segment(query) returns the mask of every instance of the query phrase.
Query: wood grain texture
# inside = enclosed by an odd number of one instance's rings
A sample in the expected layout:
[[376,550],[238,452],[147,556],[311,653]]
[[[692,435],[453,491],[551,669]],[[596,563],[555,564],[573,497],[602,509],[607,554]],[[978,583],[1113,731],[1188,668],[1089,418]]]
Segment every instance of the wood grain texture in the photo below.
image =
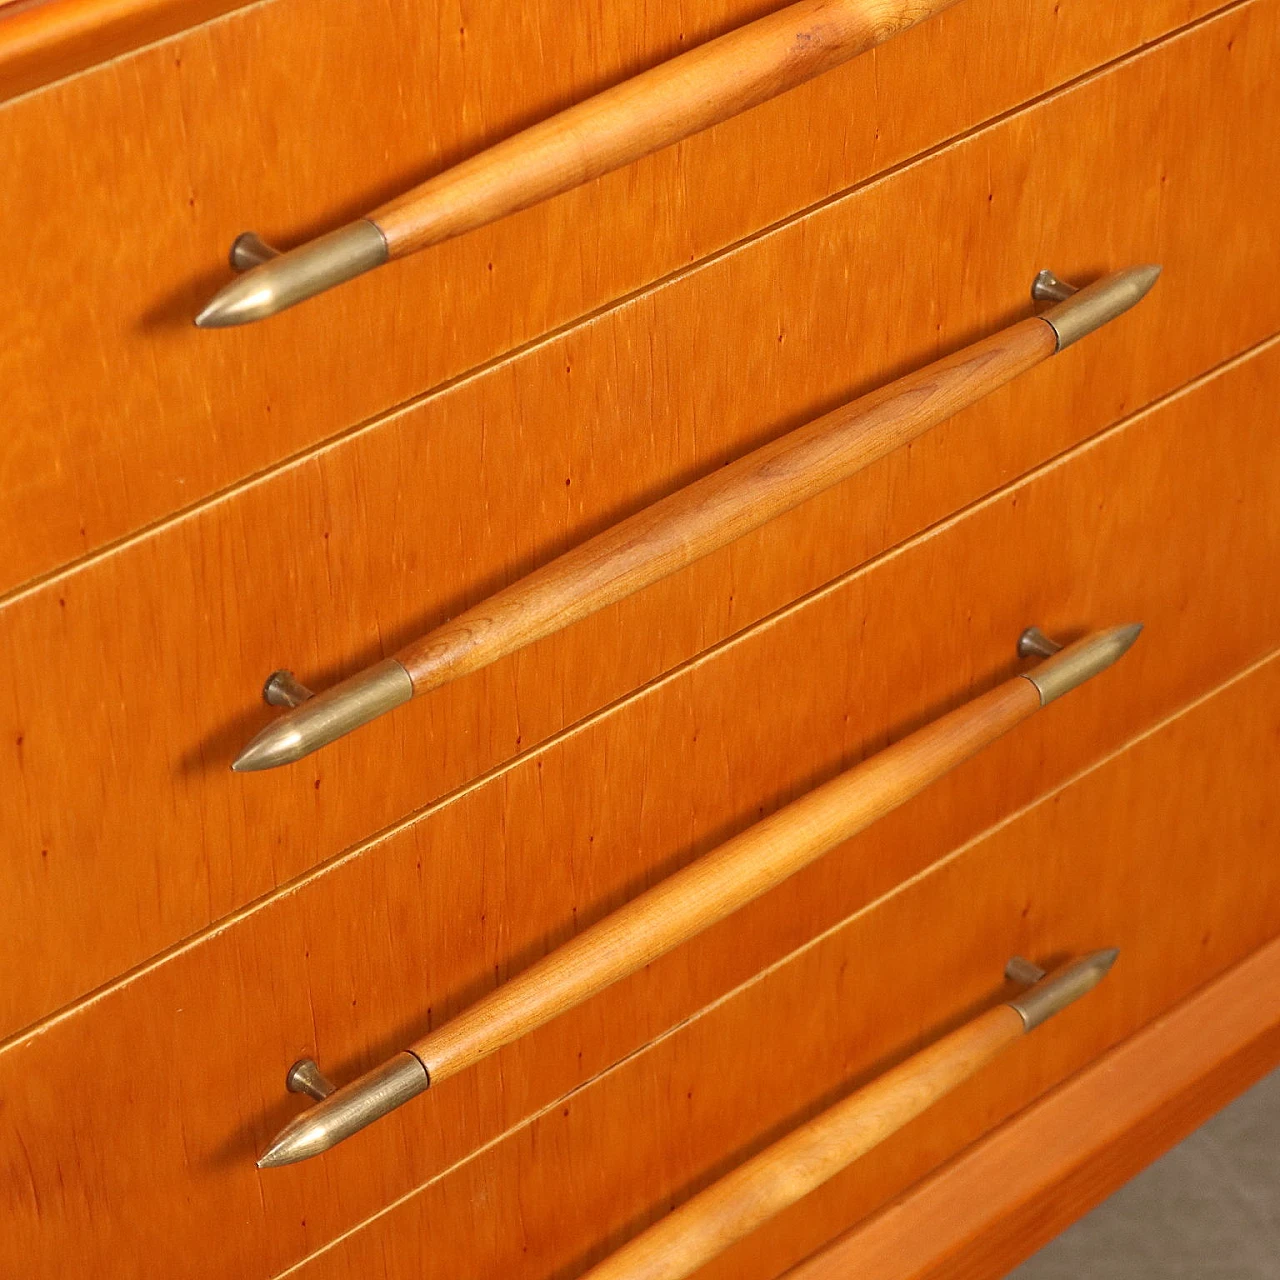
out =
[[581,933],[438,1030],[410,1046],[434,1086],[643,967],[743,907],[902,804],[1040,709],[1039,693],[1029,680],[1014,677],[801,797],[670,876]]
[[836,67],[949,6],[954,0],[801,0],[671,59],[525,130],[386,203],[368,216],[382,232],[391,259],[396,259],[484,225],[590,181],[755,106]]
[[852,1275],[872,1280],[997,1280],[1280,1063],[1280,1010],[1273,996],[1280,982],[1280,941],[1274,941],[1137,1033],[878,1214],[790,1272],[787,1280],[841,1280]]
[[[37,1255],[53,1276],[116,1268],[138,1256],[194,1276],[271,1276],[541,1112],[823,932],[1280,643],[1280,597],[1243,588],[1280,545],[1271,478],[1280,462],[1274,391],[1280,347],[1274,347],[1074,453],[377,841],[101,993],[0,1050],[0,1146],[0,1185],[15,1196],[0,1262]],[[252,1158],[303,1104],[281,1089],[288,1063],[314,1056],[337,1082],[348,1080],[452,1016],[621,903],[826,779],[1011,672],[1013,638],[1032,620],[1063,638],[1115,617],[1143,617],[1148,629],[1124,662],[1043,711],[915,799],[728,920],[315,1160],[260,1176]],[[1177,873],[1244,867],[1234,850],[1270,839],[1248,803],[1218,819],[1203,790],[1266,760],[1232,704],[1227,720],[1242,743],[1239,759],[1215,739],[1209,761],[1188,754],[1175,789],[1202,817],[1179,832],[1153,886],[1124,862],[1099,879],[1087,859],[1065,888],[1027,883],[1038,862],[1024,841],[982,888],[959,885],[886,928],[914,957],[937,912],[962,931],[937,947],[969,957],[929,1003],[872,975],[925,972],[905,953],[872,945],[847,963],[833,1006],[812,1003],[844,961],[818,960],[782,1006],[802,1022],[777,1026],[774,1044],[822,1046],[832,1088],[982,999],[1010,953],[1140,942],[1171,999],[1264,939],[1271,899],[1251,863],[1245,900],[1195,890],[1224,915],[1203,946],[1098,920],[1099,937],[1002,932],[987,954],[978,906],[997,892],[1009,919],[1054,922],[1058,908],[1128,911],[1135,892],[1180,894]],[[743,1087],[724,1096],[738,1130],[680,1136],[687,1101],[669,1067],[636,1066],[649,1091],[586,1125],[619,1156],[643,1139],[653,1181],[620,1169],[606,1178],[589,1143],[570,1180],[549,1173],[549,1153],[579,1150],[580,1131],[555,1128],[533,1151],[521,1136],[519,1185],[583,1195],[583,1223],[628,1187],[630,1191],[543,1269],[547,1275],[586,1248],[606,1250],[667,1206],[678,1188],[776,1123],[791,1119],[827,1086],[775,1099],[791,1076],[759,1072],[764,1005],[685,1054]],[[457,1195],[476,1272],[505,1273],[483,1250],[508,1248],[513,1208],[481,1161],[432,1201],[422,1243],[435,1241]],[[1092,826],[1080,844],[1090,858],[1116,845],[1164,854],[1164,826],[1140,841],[1122,822],[1112,834]],[[972,1138],[944,1128],[928,1159],[881,1186],[892,1195]],[[774,1269],[806,1255],[853,1220],[833,1212]],[[865,1008],[867,1018],[838,1043],[826,1031]],[[59,1181],[68,1142],[74,1142],[75,1182]],[[97,1089],[82,1090],[84,1061],[93,1060]],[[1120,1035],[1164,1006],[1143,1006]],[[566,1237],[534,1227],[548,1250]]]
[[[1280,327],[1280,261],[1256,254],[1276,223],[1268,138],[1229,121],[1266,116],[1280,96],[1276,10],[1254,4],[1001,124],[385,423],[12,601],[0,613],[0,785],[5,795],[0,886],[13,926],[0,934],[0,1028],[14,1031],[485,773],[1074,444]],[[1080,279],[1148,256],[1166,262],[1165,275],[1141,308],[811,503],[622,603],[411,704],[303,765],[245,779],[227,771],[233,754],[272,713],[258,697],[266,673],[286,665],[315,688],[364,665],[654,499],[782,431],[1019,316],[1029,267],[1050,260]],[[1089,599],[1061,576],[1056,600],[1020,580],[1021,601],[991,601],[989,554],[919,616],[981,641],[973,670],[991,670],[1030,619],[1079,627],[1137,614],[1121,594]],[[848,747],[880,740],[958,686],[941,678],[910,712],[881,697],[890,675],[914,687],[923,658],[897,653],[909,635],[926,651],[936,644],[906,601],[873,640],[857,613],[839,620],[846,649],[866,644],[866,667],[849,674],[851,697],[873,688]],[[1209,640],[1201,664],[1186,667],[1184,694],[1210,671],[1257,652],[1248,633]],[[1275,556],[1263,523],[1224,534],[1236,551],[1214,591],[1254,557]],[[740,685],[746,698],[796,661],[780,650]],[[1153,573],[1189,599],[1194,583],[1154,546]],[[1218,551],[1198,540],[1186,560],[1215,575]],[[1100,517],[1066,502],[1057,515],[1068,531]],[[900,270],[857,272],[872,245]],[[1068,537],[1076,564],[1093,564],[1093,551]],[[929,253],[921,252],[920,222],[932,228]],[[842,673],[848,658],[823,644]]]
[[1021,1016],[1004,1003],[984,1013],[893,1068],[858,1092],[804,1123],[703,1190],[587,1273],[583,1280],[682,1280],[830,1179],[983,1068],[1024,1034]]
[[[527,124],[774,8],[768,0],[659,0],[643,6],[592,5],[571,22],[556,0],[511,5],[492,0],[427,12],[414,0],[378,4],[272,0],[0,107],[0,172],[23,174],[0,204],[0,237],[23,248],[0,279],[0,307],[10,326],[0,352],[2,590],[50,571],[229,486],[1016,106],[1216,7],[1216,0],[1165,0],[1119,11],[1107,0],[971,0],[821,79],[555,201],[381,271],[263,325],[217,334],[196,332],[190,320],[225,275],[229,243],[248,227],[286,246],[336,225]],[[860,235],[823,268],[876,300],[834,304],[848,326],[826,374],[834,386],[867,387],[920,353],[943,351],[1009,307],[1007,287],[974,311],[966,303],[979,277],[944,268],[957,215],[954,195],[922,242],[913,208],[911,249]],[[1125,246],[1049,228],[1033,245],[1064,270],[1099,271]],[[644,403],[611,419],[607,393],[597,407],[628,467],[643,471],[631,450],[647,440]],[[478,455],[502,420],[454,415],[446,431]],[[531,407],[524,456],[562,456],[563,427],[544,433]],[[488,463],[473,456],[449,477],[452,492],[483,490]],[[890,261],[916,265],[910,279],[858,269],[876,242]],[[907,298],[933,299],[915,322],[897,315]],[[445,528],[478,524],[450,500]],[[1259,262],[1250,255],[1259,300],[1272,297]],[[892,354],[883,351],[886,314],[896,314]],[[694,317],[685,317],[686,342],[706,340]],[[1018,292],[1039,259],[1016,264]],[[1258,301],[1229,330],[1251,329]],[[947,93],[919,93],[923,81],[949,85]],[[648,346],[620,346],[643,364]],[[1271,190],[1265,165],[1250,180]],[[769,289],[750,295],[756,312]]]
[[[1002,1059],[697,1274],[704,1280],[766,1280],[880,1205],[1280,931],[1280,865],[1250,860],[1258,838],[1274,839],[1276,824],[1267,751],[1280,728],[1280,661],[1267,666],[938,865],[603,1076],[574,1092],[296,1269],[297,1280],[332,1280],[372,1273],[394,1280],[448,1277],[460,1250],[475,1274],[533,1278],[576,1276],[742,1160],[985,1006],[1010,952],[1059,959],[1107,940],[1120,946],[1121,959],[1097,991],[1006,1051]],[[785,1050],[787,1070],[761,1070],[761,1054]]]
[[1031,317],[872,392],[729,463],[602,532],[399,651],[395,656],[410,674],[416,696],[484,666],[667,577],[816,496],[926,432],[1056,352],[1056,334],[1049,324]]

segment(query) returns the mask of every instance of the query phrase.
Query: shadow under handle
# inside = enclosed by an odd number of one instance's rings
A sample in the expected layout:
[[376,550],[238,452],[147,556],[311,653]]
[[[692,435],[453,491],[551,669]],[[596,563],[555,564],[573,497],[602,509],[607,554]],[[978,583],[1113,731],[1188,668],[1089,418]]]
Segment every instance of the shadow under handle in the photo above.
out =
[[1051,356],[1055,350],[1054,330],[1037,316],[1019,322],[852,401],[732,461],[605,530],[403,648],[394,656],[410,675],[415,696],[478,669],[589,616],[690,565],[822,493],[928,431]]
[[955,0],[801,0],[668,60],[522,131],[383,205],[370,216],[386,237],[390,257],[397,258],[486,224],[592,180],[763,103],[830,70],[948,7]]
[[[683,1280],[760,1226],[823,1184],[910,1122],[984,1067],[1020,1037],[1097,985],[1113,965],[1115,950],[1094,952],[1049,975],[1017,999],[995,1007],[948,1034],[759,1153],[692,1198],[585,1274],[580,1280]],[[1040,1013],[1031,1021],[1024,1010],[1028,1003]]]

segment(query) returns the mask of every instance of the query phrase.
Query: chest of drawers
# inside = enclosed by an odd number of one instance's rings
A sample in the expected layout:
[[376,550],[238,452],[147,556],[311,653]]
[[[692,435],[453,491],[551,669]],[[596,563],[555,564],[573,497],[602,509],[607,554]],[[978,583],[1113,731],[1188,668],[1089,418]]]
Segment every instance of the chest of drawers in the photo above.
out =
[[[552,5],[44,3],[0,8],[0,228],[17,251],[1,280],[0,771],[5,799],[0,877],[0,1264],[17,1276],[573,1277],[770,1140],[996,997],[1005,960],[1120,946],[1122,961],[1099,992],[709,1267],[708,1276],[859,1275],[894,1222],[918,1236],[935,1197],[1110,1062],[1138,1062],[1138,1036],[1185,1036],[1180,1001],[1228,1002],[1232,966],[1263,963],[1280,923],[1272,756],[1280,724],[1280,490],[1277,224],[1280,10],[1268,0],[1143,5],[964,0],[839,68],[595,180],[350,282],[260,324],[203,332],[190,319],[227,278],[226,247],[247,227],[288,246],[340,225],[492,142],[769,11],[741,0],[574,10]],[[619,602],[434,691],[285,769],[233,775],[231,759],[274,715],[258,691],[281,666],[317,688],[349,675],[632,513],[823,412],[1032,313],[1026,286],[1042,266],[1082,282],[1143,260],[1165,269],[1142,306],[808,502]],[[1021,669],[1013,645],[1028,624],[1067,639],[1133,617],[1147,626],[1132,655],[751,905],[314,1161],[259,1171],[253,1158],[302,1105],[281,1083],[290,1062],[312,1056],[338,1081],[357,1076],[662,878],[826,779]],[[1198,1079],[1240,1085],[1272,1060],[1265,1009],[1206,1049]],[[964,1274],[998,1276],[1034,1238],[974,1209]],[[1141,1143],[1122,1127],[1079,1159],[1114,1182]],[[954,1240],[939,1243],[882,1274],[958,1274]],[[1027,1160],[1025,1203],[1065,1172]],[[1149,1103],[1172,1112],[1187,1083],[1169,1077]]]

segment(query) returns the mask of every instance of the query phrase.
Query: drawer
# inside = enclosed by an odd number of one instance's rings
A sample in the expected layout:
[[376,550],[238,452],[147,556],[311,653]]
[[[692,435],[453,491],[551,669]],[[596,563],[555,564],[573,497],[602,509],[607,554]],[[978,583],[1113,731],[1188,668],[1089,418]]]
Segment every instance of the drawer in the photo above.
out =
[[[1264,132],[1228,126],[1275,110],[1280,82],[1268,75],[1280,26],[1276,8],[1249,4],[544,343],[477,377],[11,599],[0,614],[0,783],[9,797],[0,892],[17,923],[0,944],[0,1032],[14,1032],[552,737],[641,686],[1280,329],[1280,287],[1265,288],[1272,261],[1256,252],[1275,227]],[[1166,262],[1166,274],[1141,308],[913,445],[753,535],[622,604],[416,702],[293,768],[245,778],[228,772],[229,760],[270,714],[257,695],[267,672],[286,665],[320,688],[656,496],[836,402],[999,326],[1017,313],[1031,268],[1050,261],[1082,277],[1150,257]],[[860,743],[883,739],[908,713],[889,699],[857,710]],[[866,677],[879,683],[896,638],[866,649]],[[857,275],[872,250],[891,267]],[[1066,499],[1058,518],[1071,525],[1078,503]]]
[[[286,246],[337,225],[528,123],[774,7],[759,0],[706,0],[619,6],[575,21],[553,0],[432,7],[405,0],[376,5],[276,0],[244,9],[0,106],[0,172],[22,175],[0,207],[0,237],[22,247],[0,281],[0,311],[13,327],[0,351],[6,433],[0,451],[7,500],[0,508],[0,590],[10,589],[208,497],[656,279],[1046,92],[1215,7],[1209,0],[1161,0],[1117,17],[1105,0],[1082,0],[1059,11],[1053,0],[973,0],[883,49],[743,117],[567,196],[385,270],[270,323],[235,332],[197,333],[190,320],[225,277],[230,240],[249,227]],[[904,293],[892,272],[878,288],[882,312]],[[967,86],[964,93],[917,93],[921,81]]]
[[[1280,600],[1247,587],[1280,550],[1272,477],[1280,459],[1271,406],[1280,366],[1279,341],[1037,471],[443,803],[259,904],[0,1051],[5,1151],[29,1153],[11,1183],[24,1194],[4,1248],[49,1256],[50,1274],[66,1273],[64,1248],[106,1277],[141,1255],[189,1275],[273,1276],[421,1184],[443,1185],[447,1171],[806,943],[1280,646]],[[1013,638],[1032,620],[1061,636],[1136,616],[1148,631],[1120,666],[1048,709],[845,847],[682,949],[315,1160],[260,1175],[251,1158],[298,1108],[280,1087],[286,1065],[313,1055],[340,1081],[379,1061],[611,907],[794,795],[1011,671]],[[75,1140],[75,1188],[59,1189],[64,1143]],[[883,1053],[926,1028],[895,1023]],[[80,1089],[86,1059],[94,1062],[96,1089]],[[1248,929],[1213,943],[1244,948]],[[690,1158],[721,1158],[695,1143]],[[538,1187],[559,1185],[540,1165]],[[884,958],[875,973],[906,972]]]
[[290,1274],[301,1280],[327,1280],[373,1274],[392,1280],[440,1280],[457,1274],[459,1258],[476,1277],[570,1278],[730,1167],[1000,997],[1002,965],[1015,952],[1050,961],[1106,944],[1121,948],[1116,968],[1096,991],[1022,1041],[898,1134],[697,1274],[710,1280],[769,1280],[1201,985],[1280,933],[1280,861],[1253,856],[1276,842],[1273,747],[1280,730],[1280,657],[1274,658],[868,907],[605,1075],[547,1107],[503,1138]]

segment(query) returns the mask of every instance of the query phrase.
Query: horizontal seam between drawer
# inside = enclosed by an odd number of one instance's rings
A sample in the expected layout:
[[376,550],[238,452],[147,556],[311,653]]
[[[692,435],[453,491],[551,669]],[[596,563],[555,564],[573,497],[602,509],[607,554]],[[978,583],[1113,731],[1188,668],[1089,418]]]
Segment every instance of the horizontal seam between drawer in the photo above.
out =
[[1107,428],[955,512],[711,646],[529,748],[401,818],[148,959],[0,1041],[0,1054],[24,1045],[153,970],[214,939],[246,919],[373,850],[522,765],[553,750],[640,699],[655,696],[662,688],[756,637],[827,596],[845,589],[850,583],[911,552],[1018,491],[1085,455],[1141,421],[1280,345],[1280,332],[1119,420]]
[[493,375],[522,359],[611,314],[697,274],[841,202],[852,199],[1001,126],[1144,57],[1164,51],[1165,47],[1232,13],[1260,4],[1263,0],[1234,0],[1229,4],[1120,55],[910,157],[890,167],[727,244],[691,264],[683,265],[397,404],[214,491],[190,505],[165,514],[81,556],[0,593],[0,611],[57,582],[62,581],[171,528],[194,519],[291,470],[302,467],[342,447],[480,379]]
[[1280,660],[1279,647],[1145,729],[1022,807],[1000,819],[934,862],[893,887],[672,1026],[643,1045],[513,1125],[284,1270],[274,1274],[271,1280],[283,1280],[488,1152],[673,1037],[805,955],[859,920],[937,873],[995,835],[1164,730],[1271,663]]

